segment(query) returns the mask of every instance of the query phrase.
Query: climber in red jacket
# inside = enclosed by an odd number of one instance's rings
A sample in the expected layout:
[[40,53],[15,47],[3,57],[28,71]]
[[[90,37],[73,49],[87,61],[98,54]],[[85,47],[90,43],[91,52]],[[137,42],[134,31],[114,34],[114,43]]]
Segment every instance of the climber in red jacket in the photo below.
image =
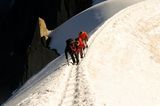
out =
[[82,59],[84,55],[83,51],[85,47],[85,45],[81,38],[79,37],[75,39],[76,43],[77,53],[80,54],[80,55]]
[[87,32],[83,31],[81,31],[78,36],[80,38],[81,38],[85,45],[85,48],[88,48],[88,44],[87,43],[88,39],[88,35]]

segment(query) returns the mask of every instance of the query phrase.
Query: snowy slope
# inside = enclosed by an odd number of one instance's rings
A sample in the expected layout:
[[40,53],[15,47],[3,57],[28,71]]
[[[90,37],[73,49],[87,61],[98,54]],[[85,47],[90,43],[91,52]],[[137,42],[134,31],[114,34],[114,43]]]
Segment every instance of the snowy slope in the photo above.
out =
[[76,36],[77,38],[78,33],[83,30],[88,32],[90,36],[95,31],[109,18],[119,11],[128,6],[132,4],[139,2],[144,0],[109,0],[100,3],[84,11],[83,11],[66,22],[60,26],[54,31],[51,34],[52,40],[50,46],[52,48],[56,48],[59,53],[62,54],[64,51],[65,44],[65,40],[71,37],[75,38]]
[[33,77],[11,98],[3,106],[78,106],[76,105],[85,106],[107,106],[105,105],[114,106],[160,106],[160,71],[159,73],[160,65],[160,52],[159,48],[160,36],[159,38],[160,30],[160,0],[148,0],[148,1],[139,3],[131,6],[119,12],[112,17],[108,20],[104,22],[101,26],[92,33],[89,40],[89,50],[88,48],[85,58],[81,62],[79,66],[67,65],[63,54],[58,58],[50,63],[39,73]]
[[82,67],[88,71],[91,80],[91,85],[93,86],[96,96],[97,100],[101,105],[97,106],[102,106],[103,104],[111,106],[160,106],[160,51],[159,47],[160,41],[160,10],[159,12],[160,4],[160,0],[153,0],[155,1],[150,0],[150,2],[145,2],[142,4],[138,4],[122,11],[114,16],[101,27],[100,33],[97,33],[96,39],[94,41],[90,46],[90,48],[87,53],[85,60],[81,63]]

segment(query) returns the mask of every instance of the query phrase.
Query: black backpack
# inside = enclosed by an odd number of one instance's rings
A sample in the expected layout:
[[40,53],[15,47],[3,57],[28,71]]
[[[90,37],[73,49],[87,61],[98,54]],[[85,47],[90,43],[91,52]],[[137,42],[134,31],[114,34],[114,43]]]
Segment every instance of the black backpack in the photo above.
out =
[[71,38],[70,38],[66,40],[66,44],[70,51],[71,50],[73,53],[77,51],[76,50],[75,40]]
[[67,39],[66,42],[67,46],[68,46],[73,42],[75,41],[71,38]]

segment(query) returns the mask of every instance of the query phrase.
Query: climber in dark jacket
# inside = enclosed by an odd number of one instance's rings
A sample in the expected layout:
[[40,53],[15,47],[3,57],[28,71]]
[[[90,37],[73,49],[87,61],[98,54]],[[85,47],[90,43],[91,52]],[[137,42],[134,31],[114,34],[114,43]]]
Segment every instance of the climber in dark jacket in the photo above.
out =
[[75,42],[76,44],[75,40],[74,40],[71,38],[70,38],[66,40],[65,54],[65,55],[68,63],[68,52],[70,55],[74,66],[75,63],[79,64],[79,53],[76,47],[76,46]]

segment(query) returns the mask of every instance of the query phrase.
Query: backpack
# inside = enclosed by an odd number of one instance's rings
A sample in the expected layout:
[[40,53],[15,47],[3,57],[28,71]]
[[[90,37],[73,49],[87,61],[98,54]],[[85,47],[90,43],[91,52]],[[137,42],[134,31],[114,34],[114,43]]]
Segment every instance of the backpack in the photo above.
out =
[[72,52],[73,53],[77,52],[76,51],[75,41],[71,38],[70,38],[66,40],[66,43],[69,48]]
[[74,41],[72,38],[70,38],[66,40],[66,44],[69,45],[70,45],[70,43]]

